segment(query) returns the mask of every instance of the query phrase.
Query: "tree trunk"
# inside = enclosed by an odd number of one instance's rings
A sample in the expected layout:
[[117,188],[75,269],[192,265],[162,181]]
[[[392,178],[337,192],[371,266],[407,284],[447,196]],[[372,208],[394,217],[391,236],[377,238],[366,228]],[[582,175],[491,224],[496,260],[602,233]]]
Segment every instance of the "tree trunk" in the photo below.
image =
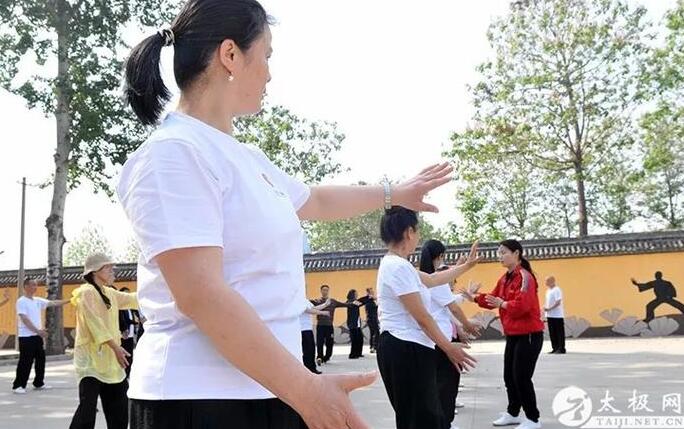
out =
[[[58,43],[58,71],[55,88],[57,101],[55,114],[57,137],[57,147],[54,155],[55,167],[53,193],[50,214],[46,221],[46,227],[48,231],[48,252],[47,281],[48,299],[62,299],[62,252],[65,241],[63,230],[63,222],[67,189],[67,183],[70,149],[70,137],[71,119],[70,108],[71,90],[68,75],[69,67],[68,50],[68,5],[66,0],[57,0],[55,25]],[[46,326],[48,333],[46,350],[47,354],[64,354],[63,314],[61,305],[47,309]]]
[[585,186],[585,182],[583,172],[583,166],[580,160],[575,163],[576,184],[578,199],[578,213],[579,235],[580,237],[584,237],[588,235],[588,223],[587,208]]

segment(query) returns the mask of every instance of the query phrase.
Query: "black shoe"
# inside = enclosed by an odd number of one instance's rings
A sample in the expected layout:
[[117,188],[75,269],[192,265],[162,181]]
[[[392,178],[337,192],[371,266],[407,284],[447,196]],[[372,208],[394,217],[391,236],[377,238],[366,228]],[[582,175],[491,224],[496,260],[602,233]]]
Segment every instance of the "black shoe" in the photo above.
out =
[[566,351],[564,350],[560,350],[562,351],[557,351],[556,354],[566,354]]
[[313,372],[313,373],[318,375],[322,374],[322,372],[317,370],[316,370],[314,371]]
[[550,354],[555,354],[559,352],[557,350],[553,350],[547,353]]

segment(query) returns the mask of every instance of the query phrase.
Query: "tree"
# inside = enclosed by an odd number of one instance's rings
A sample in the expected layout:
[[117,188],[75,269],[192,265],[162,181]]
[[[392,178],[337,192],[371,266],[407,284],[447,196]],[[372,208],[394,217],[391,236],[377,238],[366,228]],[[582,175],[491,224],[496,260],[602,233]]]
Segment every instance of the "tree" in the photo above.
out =
[[591,213],[596,219],[598,224],[618,232],[628,223],[637,217],[637,212],[634,208],[636,204],[636,195],[641,177],[625,157],[616,156],[612,161],[601,166],[596,175],[588,192],[588,196],[592,209]]
[[128,241],[126,247],[119,257],[118,260],[123,263],[137,263],[141,252],[138,244],[136,240],[131,237]]
[[643,115],[641,121],[644,180],[642,184],[643,200],[642,204],[652,214],[663,220],[668,228],[680,228],[684,226],[684,142],[684,1],[680,0],[675,8],[666,14],[665,20],[668,31],[664,46],[655,50],[649,69],[646,73],[645,80],[652,84],[657,105],[654,110]]
[[296,176],[309,183],[318,183],[324,178],[340,173],[343,169],[340,163],[333,159],[333,155],[340,149],[345,136],[338,131],[335,123],[320,121],[313,121],[297,116],[284,107],[276,105],[263,109],[259,114],[240,118],[235,123],[235,138],[244,143],[251,143],[260,147],[273,162],[289,174]]
[[[363,250],[378,249],[386,247],[380,238],[379,228],[383,210],[377,210],[355,218],[331,222],[311,222],[307,229],[310,237],[312,249],[317,252],[329,252],[353,250]],[[430,239],[445,240],[444,235],[421,215],[419,215],[421,242]]]
[[111,255],[111,246],[104,234],[100,226],[89,222],[82,230],[79,235],[74,241],[68,242],[64,258],[64,264],[67,266],[82,266],[89,255],[99,252]]
[[662,105],[659,109],[644,116],[642,120],[644,157],[643,166],[645,176],[642,188],[644,199],[643,204],[650,212],[665,221],[667,228],[677,229],[684,226],[684,155],[684,107],[678,108],[668,105]]
[[575,182],[579,235],[588,235],[587,181],[593,180],[591,173],[610,161],[612,156],[632,144],[631,113],[643,95],[642,64],[649,51],[647,25],[644,21],[645,8],[630,9],[624,2],[616,0],[529,0],[513,2],[509,15],[494,21],[489,30],[488,37],[496,58],[477,67],[483,78],[472,89],[476,111],[472,126],[452,138],[455,148],[469,144],[471,149],[507,166],[512,159],[518,159],[549,174],[563,173]]
[[[123,163],[127,155],[142,141],[145,131],[124,106],[119,90],[122,65],[121,54],[128,50],[122,38],[123,30],[137,24],[156,27],[170,20],[178,6],[174,0],[120,0],[116,1],[78,0],[0,0],[0,84],[5,89],[24,98],[29,108],[38,108],[56,120],[55,170],[52,178],[53,192],[50,214],[46,221],[48,240],[47,290],[49,299],[62,298],[62,253],[64,244],[63,221],[67,192],[85,179],[92,181],[99,190],[110,191],[107,184],[114,165]],[[46,326],[49,333],[46,350],[50,354],[63,353],[62,312],[60,306],[47,310]],[[28,66],[37,73],[32,76],[23,67]],[[21,61],[22,74],[18,68]]]

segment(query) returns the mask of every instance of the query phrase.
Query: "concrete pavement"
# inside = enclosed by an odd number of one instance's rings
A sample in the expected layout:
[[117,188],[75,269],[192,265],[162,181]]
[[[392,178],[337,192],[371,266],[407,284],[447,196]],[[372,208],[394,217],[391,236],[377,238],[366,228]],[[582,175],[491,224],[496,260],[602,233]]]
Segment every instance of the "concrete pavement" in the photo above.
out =
[[[564,428],[553,415],[552,402],[558,391],[572,384],[584,389],[592,399],[595,415],[608,388],[615,401],[611,404],[626,414],[632,414],[627,405],[634,393],[648,395],[648,407],[659,415],[670,414],[662,411],[662,396],[671,393],[684,394],[684,337],[638,338],[568,340],[566,355],[546,355],[549,347],[547,342],[536,371],[535,381],[544,428]],[[53,386],[53,390],[40,392],[32,391],[22,396],[14,395],[10,389],[14,374],[14,366],[0,363],[0,429],[66,429],[77,404],[77,389],[72,365],[68,360],[47,363],[46,382]],[[463,377],[464,388],[458,399],[466,405],[456,418],[460,429],[482,429],[491,427],[491,420],[505,409],[506,397],[502,377],[504,343],[500,341],[474,343],[472,351],[479,361],[479,368]],[[394,416],[380,379],[373,386],[353,393],[352,399],[361,414],[373,429],[394,429]],[[321,369],[328,373],[376,370],[375,356],[366,353],[366,358],[353,361],[347,360],[348,347],[338,345],[333,361]],[[96,428],[105,429],[104,417],[99,414]]]

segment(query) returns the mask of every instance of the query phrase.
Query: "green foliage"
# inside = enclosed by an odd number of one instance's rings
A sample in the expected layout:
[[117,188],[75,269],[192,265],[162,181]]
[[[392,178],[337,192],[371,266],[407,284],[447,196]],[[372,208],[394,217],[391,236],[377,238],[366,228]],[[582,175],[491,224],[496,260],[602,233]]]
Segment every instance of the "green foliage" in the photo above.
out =
[[[352,219],[330,222],[312,222],[306,227],[310,238],[312,250],[316,252],[328,252],[352,250],[361,250],[378,249],[386,247],[380,238],[379,228],[383,210],[377,210]],[[421,215],[419,215],[421,241],[436,239],[445,241],[445,235]]]
[[86,227],[84,227],[76,239],[67,243],[66,251],[64,257],[64,264],[67,266],[82,266],[88,256],[94,253],[104,253],[112,257],[111,250],[111,246],[104,234],[100,226],[90,222]]
[[[143,141],[146,132],[123,102],[120,91],[123,57],[128,50],[123,38],[124,29],[144,25],[158,27],[171,20],[179,2],[168,0],[118,0],[114,1],[82,0],[75,2],[63,0],[0,0],[0,87],[24,98],[29,108],[38,108],[47,115],[66,113],[69,117],[67,133],[69,146],[68,176],[70,188],[79,185],[83,179],[91,180],[97,188],[112,194],[108,183],[114,171],[112,167],[125,161],[127,155]],[[63,94],[64,105],[58,104],[58,94]],[[36,70],[34,75],[27,74],[25,70]]]
[[256,115],[239,118],[235,123],[235,137],[241,142],[254,144],[260,147],[273,162],[286,172],[312,184],[320,182],[323,178],[332,176],[343,171],[341,164],[333,159],[333,155],[340,149],[345,136],[337,129],[337,124],[329,122],[313,121],[297,116],[282,106],[272,106],[266,108]]
[[[642,65],[649,52],[648,42],[651,36],[644,20],[645,8],[630,9],[624,2],[615,0],[531,0],[514,2],[508,15],[494,21],[489,30],[488,37],[494,52],[494,58],[478,67],[481,77],[479,82],[471,88],[476,112],[470,127],[452,136],[453,149],[450,153],[457,164],[477,165],[474,170],[509,171],[512,165],[525,164],[520,170],[539,176],[525,186],[534,185],[531,192],[519,193],[521,182],[511,188],[533,205],[538,191],[545,200],[551,200],[548,183],[560,175],[565,183],[573,182],[575,186],[580,236],[588,233],[588,208],[585,188],[595,177],[592,172],[599,170],[616,154],[632,146],[631,112],[646,94]],[[522,213],[521,200],[513,204],[518,214]]]

